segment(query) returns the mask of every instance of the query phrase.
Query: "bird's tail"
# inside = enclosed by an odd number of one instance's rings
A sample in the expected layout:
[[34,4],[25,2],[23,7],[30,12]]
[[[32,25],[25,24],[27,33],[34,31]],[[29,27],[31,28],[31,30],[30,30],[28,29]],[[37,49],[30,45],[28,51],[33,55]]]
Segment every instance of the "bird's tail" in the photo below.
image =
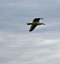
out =
[[33,23],[27,23],[27,25],[31,25]]

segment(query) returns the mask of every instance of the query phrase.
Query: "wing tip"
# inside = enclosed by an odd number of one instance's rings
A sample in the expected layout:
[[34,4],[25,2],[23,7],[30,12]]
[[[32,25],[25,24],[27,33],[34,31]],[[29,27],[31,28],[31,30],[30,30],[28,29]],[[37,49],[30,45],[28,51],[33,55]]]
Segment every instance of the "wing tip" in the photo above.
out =
[[43,19],[45,18],[41,18],[39,19]]
[[30,33],[32,30],[29,30]]

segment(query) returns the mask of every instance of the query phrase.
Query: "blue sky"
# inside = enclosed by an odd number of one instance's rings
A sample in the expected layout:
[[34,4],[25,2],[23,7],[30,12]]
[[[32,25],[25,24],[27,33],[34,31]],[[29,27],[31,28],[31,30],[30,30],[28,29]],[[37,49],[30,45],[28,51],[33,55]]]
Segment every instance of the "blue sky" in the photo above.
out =
[[[52,0],[54,1],[50,0],[49,1],[47,0],[33,0],[35,1],[31,0],[0,0],[0,64],[60,64],[60,0]],[[43,17],[44,19],[45,20],[40,20],[47,25],[43,26],[37,26],[34,31],[30,32],[29,31],[30,26],[26,25],[27,22],[31,22],[34,18],[38,18],[36,17]]]

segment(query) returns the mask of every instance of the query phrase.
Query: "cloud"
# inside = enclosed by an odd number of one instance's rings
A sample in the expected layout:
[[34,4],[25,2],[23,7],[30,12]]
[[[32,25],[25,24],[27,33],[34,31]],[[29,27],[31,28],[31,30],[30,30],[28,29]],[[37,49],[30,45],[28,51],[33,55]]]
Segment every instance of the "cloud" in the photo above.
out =
[[[59,58],[59,52],[60,54],[59,49],[60,46],[59,45],[60,40],[58,39],[53,38],[55,39],[53,39],[49,38],[51,39],[42,38],[46,35],[42,36],[39,34],[34,33],[36,34],[27,34],[29,36],[26,36],[26,34],[15,34],[8,33],[7,35],[6,31],[4,35],[4,32],[2,36],[4,37],[0,38],[3,40],[0,41],[1,43],[0,44],[0,48],[1,54],[0,52],[1,58],[0,56],[1,60],[2,58],[1,63],[7,63],[5,64],[10,63],[14,63],[18,61],[18,64],[21,62],[21,63],[25,62],[23,63],[44,63],[46,61],[47,64],[49,60],[51,63],[55,58]],[[39,61],[40,60],[42,61]]]
[[[38,1],[40,0],[31,1],[33,0],[27,1],[29,0],[21,0],[23,1],[19,0],[15,1],[16,0],[11,1],[13,0],[7,1],[8,0],[3,1],[3,0],[0,3],[0,61],[1,59],[0,63],[3,64],[13,64],[11,63],[16,64],[60,64],[60,50],[59,52],[60,48],[60,28],[59,30],[60,24],[60,14],[59,16],[60,8],[60,3],[59,3],[60,1],[59,0],[51,1],[53,0],[48,1],[48,0],[43,1],[45,0]],[[35,30],[31,32],[29,32],[29,30],[30,26],[27,26],[26,23],[31,21],[36,17],[44,17],[44,20],[40,20],[46,24],[46,26],[37,26]]]

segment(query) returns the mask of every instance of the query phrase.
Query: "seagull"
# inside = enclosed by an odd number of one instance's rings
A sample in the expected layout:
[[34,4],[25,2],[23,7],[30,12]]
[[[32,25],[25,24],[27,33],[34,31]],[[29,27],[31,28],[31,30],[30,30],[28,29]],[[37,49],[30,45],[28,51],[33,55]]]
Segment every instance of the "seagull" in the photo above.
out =
[[45,19],[43,18],[36,18],[34,19],[33,19],[32,23],[27,23],[27,25],[31,25],[29,32],[33,31],[36,26],[39,25],[46,25],[43,23],[38,21],[41,19]]

